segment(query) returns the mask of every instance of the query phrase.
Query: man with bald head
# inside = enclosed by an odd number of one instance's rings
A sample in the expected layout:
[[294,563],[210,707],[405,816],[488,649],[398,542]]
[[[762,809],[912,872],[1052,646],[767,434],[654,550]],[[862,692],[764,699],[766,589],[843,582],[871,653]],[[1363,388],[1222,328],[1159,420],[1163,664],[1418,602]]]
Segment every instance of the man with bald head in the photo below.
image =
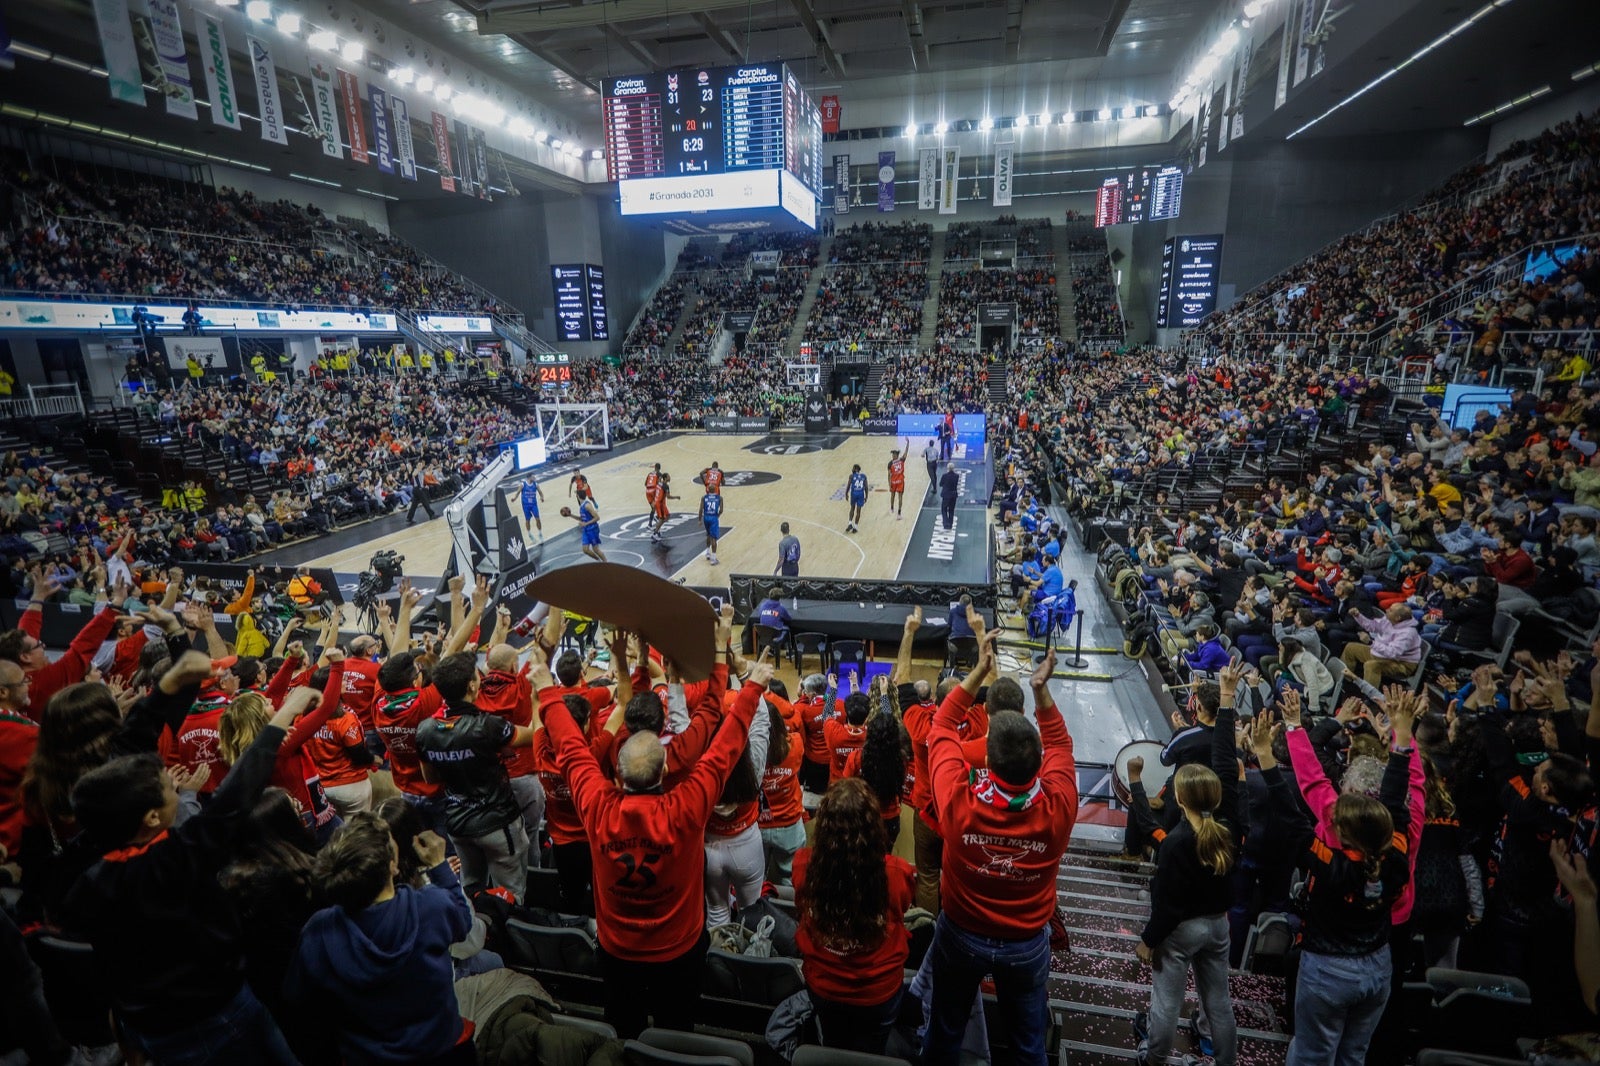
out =
[[[666,759],[657,735],[646,731],[631,736],[619,749],[617,781],[607,778],[543,665],[536,657],[531,679],[540,696],[540,714],[587,835],[592,858],[599,955],[605,990],[605,1019],[625,1040],[638,1036],[653,1013],[657,1027],[693,1029],[708,942],[704,905],[705,831],[726,780],[745,747],[751,720],[772,673],[770,665],[757,664],[708,747],[688,775],[670,789],[661,788]],[[716,658],[708,688],[720,701],[727,684],[733,609],[725,606],[715,629]]]
[[[534,713],[531,685],[526,676],[518,673],[518,650],[508,643],[492,645],[486,657],[487,673],[481,678],[476,704],[487,714],[504,719],[516,727],[539,728]],[[531,746],[505,748],[501,754],[529,841],[537,842],[546,804],[545,791],[538,775],[536,758]],[[528,866],[536,868],[541,865],[540,851],[535,842],[528,850]]]

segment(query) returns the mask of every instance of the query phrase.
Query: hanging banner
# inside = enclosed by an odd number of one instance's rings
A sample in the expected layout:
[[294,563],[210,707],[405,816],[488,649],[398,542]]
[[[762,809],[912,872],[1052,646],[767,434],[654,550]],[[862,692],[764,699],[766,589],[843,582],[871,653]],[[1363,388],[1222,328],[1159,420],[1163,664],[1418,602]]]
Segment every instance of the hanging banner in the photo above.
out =
[[838,154],[833,156],[834,212],[840,215],[847,214],[850,206],[850,158],[848,154]]
[[94,0],[94,8],[104,62],[108,72],[108,82],[111,99],[144,107],[145,100],[142,74],[126,0]]
[[192,120],[198,117],[191,72],[189,67],[180,14],[176,0],[147,0],[154,47],[161,73],[167,113]]
[[879,152],[878,183],[878,209],[880,213],[894,212],[895,204],[894,182],[896,153],[892,151]]
[[1298,28],[1293,79],[1293,85],[1298,86],[1308,77],[1312,47],[1308,41],[1316,26],[1318,4],[1316,0],[1300,0]]
[[393,157],[387,92],[377,85],[368,83],[368,92],[373,121],[373,149],[379,170],[387,175],[395,172]]
[[1214,85],[1208,84],[1201,102],[1199,113],[1196,120],[1197,126],[1197,156],[1196,167],[1203,167],[1207,161],[1210,125],[1214,110]]
[[1280,39],[1280,57],[1274,103],[1274,110],[1281,108],[1286,103],[1289,84],[1289,77],[1293,54],[1293,45],[1295,29],[1298,24],[1297,5],[1301,0],[1289,0]]
[[469,127],[476,180],[476,187],[478,198],[492,202],[492,195],[489,185],[490,176],[488,167],[486,133],[482,128]]
[[432,123],[437,159],[437,166],[442,190],[449,192],[455,192],[457,188],[456,176],[451,151],[448,118],[435,110],[432,114]]
[[257,95],[262,139],[285,145],[287,140],[274,60],[267,45],[257,37],[249,36],[246,41],[251,57]]
[[1010,206],[1012,202],[1014,175],[1014,142],[1002,142],[995,145],[995,167],[993,185],[993,206]]
[[344,120],[350,140],[350,156],[353,161],[365,164],[370,161],[361,105],[362,101],[359,80],[353,73],[340,69],[338,74],[344,106]]
[[959,169],[959,148],[955,146],[947,146],[942,149],[940,176],[940,188],[938,213],[952,215],[957,213]]
[[199,29],[199,38],[212,119],[214,123],[238,131],[241,127],[237,106],[237,100],[225,36],[221,23],[210,14],[204,14]]
[[313,89],[313,119],[321,134],[320,142],[325,156],[337,159],[343,159],[343,145],[333,82],[333,71],[315,55],[307,57]]
[[1231,68],[1224,83],[1222,100],[1218,126],[1218,136],[1217,149],[1220,153],[1227,146],[1231,131],[1231,117],[1230,112],[1232,105],[1233,91],[1236,75],[1236,68]]
[[460,181],[459,191],[469,196],[477,196],[477,183],[479,179],[476,173],[476,159],[472,147],[467,126],[460,120],[455,120],[455,143],[456,153],[455,160]]
[[1244,135],[1244,103],[1253,49],[1253,42],[1246,41],[1240,55],[1234,106],[1231,118],[1231,139],[1236,140]]
[[415,181],[417,176],[413,138],[406,100],[396,95],[390,94],[389,100],[393,118],[394,136],[399,174],[404,180]]
[[828,95],[820,98],[819,102],[822,119],[822,129],[825,134],[835,134],[839,132],[842,109],[839,96],[834,95]]
[[939,164],[939,150],[935,148],[924,148],[920,150],[918,172],[918,210],[933,210],[937,205],[937,172]]

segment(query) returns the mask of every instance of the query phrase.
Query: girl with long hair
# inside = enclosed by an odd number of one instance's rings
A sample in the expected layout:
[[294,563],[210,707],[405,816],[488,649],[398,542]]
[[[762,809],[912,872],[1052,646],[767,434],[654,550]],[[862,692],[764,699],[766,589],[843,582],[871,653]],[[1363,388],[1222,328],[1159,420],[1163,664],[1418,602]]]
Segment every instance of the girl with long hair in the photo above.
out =
[[845,777],[829,787],[816,813],[812,846],[796,853],[794,868],[798,922],[797,943],[823,1046],[882,1055],[899,1010],[905,963],[910,949],[902,917],[914,898],[914,870],[906,861],[886,853],[881,804],[863,779]]
[[[1359,792],[1335,793],[1301,724],[1299,700],[1289,699],[1282,704],[1294,777],[1317,824],[1309,839],[1302,835],[1304,864],[1308,872],[1300,970],[1296,988],[1295,1034],[1288,1053],[1288,1066],[1342,1066],[1364,1062],[1395,980],[1390,942],[1398,908],[1410,884],[1412,804],[1422,809],[1423,773],[1412,746],[1411,724],[1420,701],[1402,688],[1390,686],[1384,702],[1394,733],[1378,799]],[[1287,792],[1279,774],[1268,785]],[[1271,809],[1283,809],[1287,800],[1277,797]]]
[[770,714],[756,714],[752,719],[746,746],[731,772],[706,827],[704,892],[706,900],[708,928],[730,921],[730,896],[740,908],[753,906],[759,899],[766,872],[766,856],[758,823],[761,777],[756,768],[767,766]]
[[1423,933],[1426,966],[1455,968],[1460,939],[1467,926],[1481,920],[1485,909],[1484,887],[1478,866],[1466,843],[1448,786],[1430,758],[1423,759],[1426,776],[1425,820],[1415,868],[1416,902],[1413,912],[1413,928]]
[[879,713],[868,721],[862,748],[848,758],[845,770],[846,776],[862,778],[879,802],[886,835],[886,849],[892,852],[901,827],[901,799],[904,791],[907,765],[902,742],[903,726],[898,718],[891,714]]
[[758,823],[766,860],[766,879],[776,885],[792,885],[792,863],[795,852],[805,844],[804,810],[798,774],[804,755],[804,744],[798,713],[786,719],[781,709],[788,701],[775,700],[770,689],[765,704],[768,717],[768,751],[761,778],[762,801],[759,812]]
[[1172,792],[1182,815],[1161,845],[1151,889],[1151,915],[1135,948],[1139,958],[1151,966],[1153,979],[1149,1015],[1134,1021],[1140,1062],[1164,1063],[1173,1048],[1189,971],[1193,969],[1200,1008],[1196,1029],[1209,1032],[1216,1064],[1232,1066],[1236,1058],[1236,1025],[1228,983],[1230,940],[1228,912],[1233,900],[1233,871],[1239,846],[1236,748],[1234,722],[1235,695],[1242,672],[1231,665],[1220,673],[1220,694],[1208,766],[1192,763],[1180,767],[1173,779]]

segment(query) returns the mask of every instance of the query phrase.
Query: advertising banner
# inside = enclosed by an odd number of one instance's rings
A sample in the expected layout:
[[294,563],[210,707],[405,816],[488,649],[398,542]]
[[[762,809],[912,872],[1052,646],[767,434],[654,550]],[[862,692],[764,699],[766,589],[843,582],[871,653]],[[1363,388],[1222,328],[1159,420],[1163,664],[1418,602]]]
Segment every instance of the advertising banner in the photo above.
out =
[[937,173],[939,165],[939,150],[935,148],[922,148],[919,155],[918,180],[918,210],[933,210],[937,205]]
[[813,390],[807,393],[804,410],[804,428],[806,433],[816,434],[825,433],[829,430],[829,415],[826,400],[821,390]]
[[154,46],[164,83],[164,94],[167,113],[191,120],[198,118],[191,72],[189,67],[179,8],[175,0],[147,0]]
[[432,111],[432,125],[437,158],[439,177],[441,186],[444,191],[453,192],[457,190],[456,174],[451,151],[449,125],[447,117],[440,112]]
[[413,139],[407,104],[405,100],[397,95],[390,94],[389,98],[390,108],[392,112],[399,173],[402,178],[409,181],[416,181],[417,172]]
[[1286,103],[1289,86],[1290,67],[1293,57],[1294,30],[1298,23],[1296,5],[1302,0],[1289,0],[1280,41],[1280,55],[1274,101],[1274,110],[1280,108]]
[[255,81],[262,138],[286,146],[287,140],[274,60],[268,46],[258,38],[251,36],[247,38]]
[[862,424],[866,435],[895,436],[898,432],[898,417],[894,415],[875,415],[870,417]]
[[833,158],[834,209],[836,214],[848,214],[850,206],[850,158],[848,154],[836,154]]
[[387,92],[375,84],[369,84],[368,89],[369,101],[372,109],[374,138],[373,145],[377,165],[380,171],[386,174],[395,173],[393,157],[393,139],[391,134]]
[[1010,206],[1012,202],[1014,175],[1014,142],[1003,142],[995,145],[995,169],[993,183],[993,206]]
[[336,159],[343,159],[343,146],[333,83],[333,71],[315,55],[307,57],[313,91],[314,120],[322,133],[320,143],[324,155]]
[[368,145],[362,113],[362,101],[359,80],[353,73],[340,69],[338,74],[344,106],[344,119],[350,141],[350,156],[353,161],[365,164],[369,162]]
[[957,213],[959,169],[959,147],[951,145],[942,149],[940,173],[940,194],[938,213],[942,215],[953,215]]
[[878,212],[883,213],[893,212],[895,204],[894,182],[896,153],[892,151],[881,151],[878,160]]
[[476,127],[468,127],[470,144],[474,162],[476,192],[479,199],[492,201],[492,195],[489,186],[490,177],[488,167],[486,134],[483,129]]
[[1247,40],[1242,47],[1239,62],[1235,100],[1231,122],[1230,139],[1236,140],[1244,134],[1244,108],[1245,92],[1247,87],[1253,48],[1253,42]]
[[126,0],[94,0],[94,11],[105,64],[108,71],[108,82],[111,99],[145,107],[143,78]]
[[241,129],[237,106],[238,98],[235,89],[223,27],[215,17],[205,14],[199,29],[199,37],[208,95],[211,105],[211,117],[214,123],[237,131]]

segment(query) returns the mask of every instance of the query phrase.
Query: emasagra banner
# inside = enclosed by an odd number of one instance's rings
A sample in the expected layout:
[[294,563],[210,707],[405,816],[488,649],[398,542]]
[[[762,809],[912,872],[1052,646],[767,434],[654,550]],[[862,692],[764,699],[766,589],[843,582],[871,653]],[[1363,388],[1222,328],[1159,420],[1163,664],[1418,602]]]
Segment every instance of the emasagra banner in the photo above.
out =
[[288,144],[275,64],[269,47],[259,38],[250,35],[247,39],[255,81],[262,138],[283,145]]

